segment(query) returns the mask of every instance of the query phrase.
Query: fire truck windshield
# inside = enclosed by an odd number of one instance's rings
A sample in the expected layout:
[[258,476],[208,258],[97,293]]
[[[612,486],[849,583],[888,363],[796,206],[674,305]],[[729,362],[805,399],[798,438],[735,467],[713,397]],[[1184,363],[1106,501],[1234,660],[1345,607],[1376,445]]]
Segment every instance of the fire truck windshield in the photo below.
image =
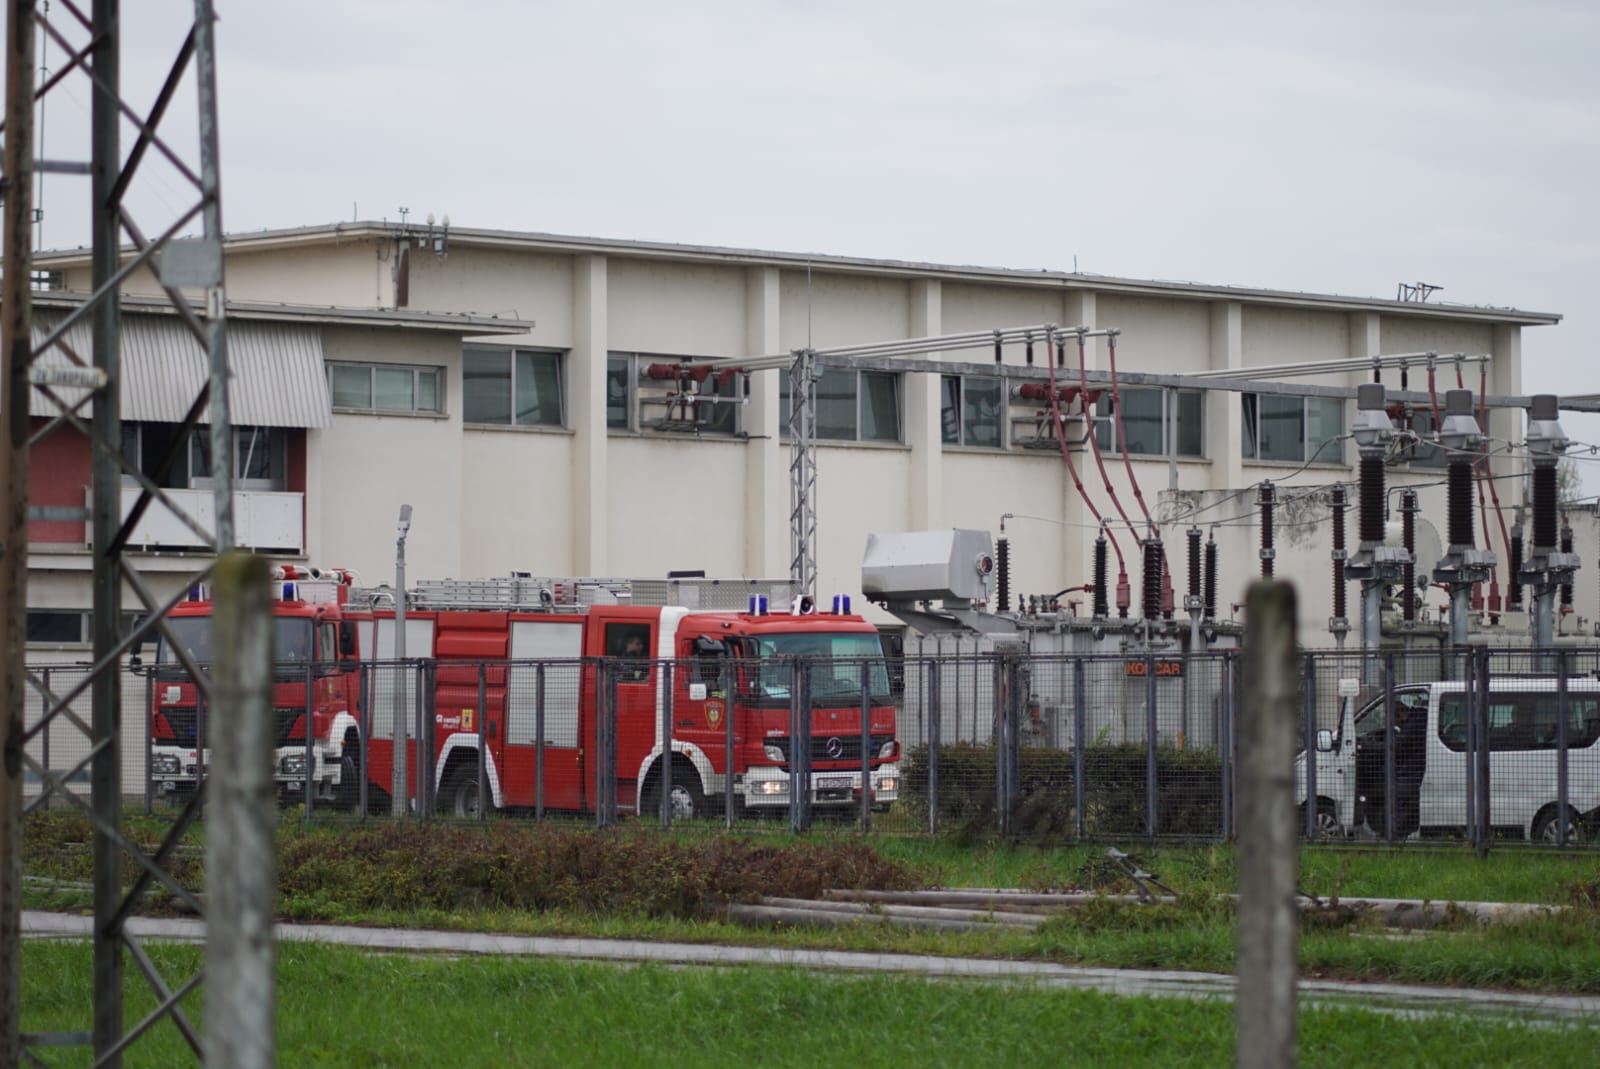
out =
[[[275,617],[273,623],[273,656],[276,664],[303,664],[311,661],[313,632],[311,620],[297,617]],[[177,640],[197,662],[206,663],[213,659],[212,638],[212,619],[208,616],[169,617],[167,623]],[[158,645],[157,662],[161,664],[177,664],[179,659],[163,634]]]
[[752,642],[759,661],[759,690],[762,698],[788,699],[794,658],[805,658],[812,663],[809,680],[813,700],[836,700],[849,696],[859,698],[863,670],[866,674],[871,696],[874,701],[889,701],[890,686],[879,637],[874,633],[857,632],[837,633],[800,632],[756,636]]

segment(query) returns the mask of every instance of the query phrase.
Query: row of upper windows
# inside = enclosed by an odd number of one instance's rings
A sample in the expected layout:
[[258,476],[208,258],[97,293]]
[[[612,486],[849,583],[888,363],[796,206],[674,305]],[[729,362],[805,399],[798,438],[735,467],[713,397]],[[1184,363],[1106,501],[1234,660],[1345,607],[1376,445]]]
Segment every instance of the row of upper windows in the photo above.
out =
[[[606,373],[607,427],[619,430],[687,430],[702,434],[732,436],[743,430],[740,412],[748,385],[743,375],[705,376],[693,392],[640,389],[654,379],[650,367],[674,367],[681,358],[617,352],[609,354]],[[489,426],[566,426],[563,354],[555,351],[467,348],[463,353],[462,421]],[[1106,392],[1095,402],[1094,429],[1097,447],[1141,456],[1204,456],[1204,399],[1202,391],[1131,387],[1120,390],[1120,444],[1116,406]],[[1242,457],[1267,461],[1342,463],[1345,403],[1333,398],[1243,394],[1242,399]],[[902,443],[902,374],[826,367],[819,374],[816,395],[816,436],[819,440]],[[444,413],[444,369],[440,367],[334,362],[327,365],[333,404],[336,409],[390,413]],[[941,440],[948,445],[1000,449],[1010,444],[1008,382],[1003,377],[943,375],[940,382]],[[791,408],[789,372],[780,371],[780,434],[788,437]]]

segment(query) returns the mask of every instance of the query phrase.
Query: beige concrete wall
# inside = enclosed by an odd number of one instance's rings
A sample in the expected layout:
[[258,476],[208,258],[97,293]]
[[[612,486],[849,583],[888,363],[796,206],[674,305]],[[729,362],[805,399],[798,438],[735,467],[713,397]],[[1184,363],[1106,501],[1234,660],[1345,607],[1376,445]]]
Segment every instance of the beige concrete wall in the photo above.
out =
[[561,255],[457,246],[445,257],[413,253],[410,277],[409,307],[415,310],[473,314],[536,322],[532,332],[518,341],[564,349],[573,345],[573,257]]
[[463,432],[462,465],[452,477],[459,482],[462,505],[455,515],[461,545],[459,570],[447,574],[462,577],[488,577],[523,569],[541,575],[583,574],[574,564],[572,505],[574,498],[573,435],[559,431],[469,428]]
[[610,518],[607,554],[611,574],[664,576],[669,570],[703,569],[709,577],[730,577],[751,574],[746,564],[746,516],[743,454],[748,446],[736,440],[670,438],[666,439],[613,435],[609,441],[609,481],[604,493]]
[[[1491,352],[1493,345],[1493,325],[1487,324],[1397,315],[1384,315],[1381,320],[1381,326],[1384,352],[1394,353],[1434,351],[1443,355],[1456,352],[1475,353]],[[1448,373],[1450,387],[1454,387],[1453,367]],[[1476,380],[1469,386],[1476,391]]]
[[[943,286],[943,332],[949,334],[1051,323],[1063,326],[1076,325],[1067,323],[1065,291],[1060,289],[1028,288],[952,283]],[[959,358],[968,361],[985,359],[986,355],[981,351],[962,353]],[[1043,348],[1041,343],[1035,358],[1042,362]]]
[[1308,309],[1270,307],[1245,304],[1243,311],[1243,361],[1246,366],[1343,359],[1350,357],[1350,326],[1346,313]]
[[1097,299],[1099,326],[1123,330],[1118,342],[1119,369],[1166,373],[1197,372],[1207,370],[1211,362],[1209,327],[1210,310],[1207,303],[1106,294]]
[[649,260],[609,259],[608,293],[612,317],[608,330],[612,350],[729,357],[755,355],[746,351],[746,273],[742,267],[681,264]]
[[780,273],[779,288],[780,312],[780,342],[784,351],[805,347],[824,348],[905,337],[910,310],[909,284],[905,280],[814,271],[809,279],[804,271],[785,270]]

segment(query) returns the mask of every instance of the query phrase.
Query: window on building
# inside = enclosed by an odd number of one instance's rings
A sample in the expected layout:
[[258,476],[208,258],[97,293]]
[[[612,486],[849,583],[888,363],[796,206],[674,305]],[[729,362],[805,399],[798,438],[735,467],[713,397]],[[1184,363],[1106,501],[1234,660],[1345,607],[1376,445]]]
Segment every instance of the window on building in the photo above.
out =
[[[210,428],[202,426],[193,430],[184,442],[179,424],[144,422],[127,422],[122,427],[124,454],[132,464],[162,487],[180,489],[209,487],[212,473]],[[287,482],[288,429],[279,427],[239,426],[233,429],[234,479],[236,489],[283,490]],[[161,468],[174,447],[177,451],[164,473]]]
[[[1167,438],[1171,423],[1171,453],[1180,456],[1204,456],[1203,393],[1197,390],[1166,390],[1156,386],[1119,389],[1122,427],[1127,451],[1130,455],[1166,456],[1169,452]],[[1109,392],[1102,392],[1095,408],[1096,442],[1102,451],[1120,451],[1122,447],[1116,439],[1116,411]]]
[[[285,428],[244,426],[234,428],[233,446],[234,462],[234,485],[236,489],[263,489],[280,490],[286,485],[287,463],[287,436]],[[212,473],[210,434],[208,430],[200,430],[191,435],[190,475],[191,486],[208,486]]]
[[1246,393],[1242,395],[1243,415],[1242,453],[1245,458],[1271,461],[1343,463],[1342,436],[1345,432],[1344,402],[1338,398]]
[[[92,643],[92,613],[87,610],[63,609],[27,610],[26,617],[26,640],[27,644],[84,645]],[[138,622],[140,614],[133,612],[123,612],[120,616],[120,635],[126,635]]]
[[438,367],[364,363],[332,362],[327,368],[333,408],[365,411],[409,413],[438,413],[443,411],[442,398],[443,369]]
[[944,375],[941,379],[941,437],[945,444],[992,448],[999,448],[1005,444],[1003,433],[1005,411],[1006,383],[1001,377]]
[[[851,370],[844,368],[824,368],[819,376],[816,390],[817,412],[817,438],[830,440],[896,442],[902,441],[900,406],[900,376],[895,373]],[[792,407],[790,373],[783,369],[780,373],[780,415],[782,437],[788,437]]]
[[702,375],[694,384],[695,400],[684,400],[683,389],[675,379],[650,379],[645,370],[652,364],[688,365],[703,372],[707,365],[694,356],[612,352],[607,355],[607,426],[612,429],[687,431],[699,434],[733,435],[740,429],[740,411],[745,394],[746,376],[731,370]]
[[632,414],[634,409],[635,383],[634,379],[636,359],[635,354],[608,353],[606,380],[606,415],[608,428],[624,430],[633,429]]
[[462,418],[465,423],[511,426],[564,426],[564,417],[561,354],[549,351],[469,348],[463,354]]

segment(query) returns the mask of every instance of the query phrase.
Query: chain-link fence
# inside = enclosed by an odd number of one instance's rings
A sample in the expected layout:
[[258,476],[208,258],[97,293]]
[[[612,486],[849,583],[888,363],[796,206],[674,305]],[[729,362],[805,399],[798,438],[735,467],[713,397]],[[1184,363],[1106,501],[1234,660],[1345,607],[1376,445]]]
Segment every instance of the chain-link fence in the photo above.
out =
[[[918,654],[892,658],[642,658],[304,663],[278,665],[273,700],[276,747],[270,758],[281,805],[309,816],[352,819],[396,813],[462,821],[504,816],[606,825],[625,820],[706,828],[758,821],[804,829],[824,819],[904,834],[966,832],[1049,841],[1143,838],[1227,840],[1234,832],[1236,726],[1242,685],[1238,650],[1174,656],[1038,655],[1004,649],[991,653]],[[1590,842],[1600,830],[1600,650],[1475,650],[1305,652],[1297,726],[1304,742],[1294,767],[1302,833],[1312,839]],[[207,725],[214,716],[178,668],[161,664],[124,676],[124,790],[150,807],[185,799],[206,780]],[[79,713],[29,737],[28,748],[67,790],[87,790],[87,695],[72,702]],[[37,670],[50,694],[69,694],[86,669],[53,665]],[[46,699],[35,692],[27,716],[36,724]],[[29,780],[30,799],[47,794],[45,781]]]

